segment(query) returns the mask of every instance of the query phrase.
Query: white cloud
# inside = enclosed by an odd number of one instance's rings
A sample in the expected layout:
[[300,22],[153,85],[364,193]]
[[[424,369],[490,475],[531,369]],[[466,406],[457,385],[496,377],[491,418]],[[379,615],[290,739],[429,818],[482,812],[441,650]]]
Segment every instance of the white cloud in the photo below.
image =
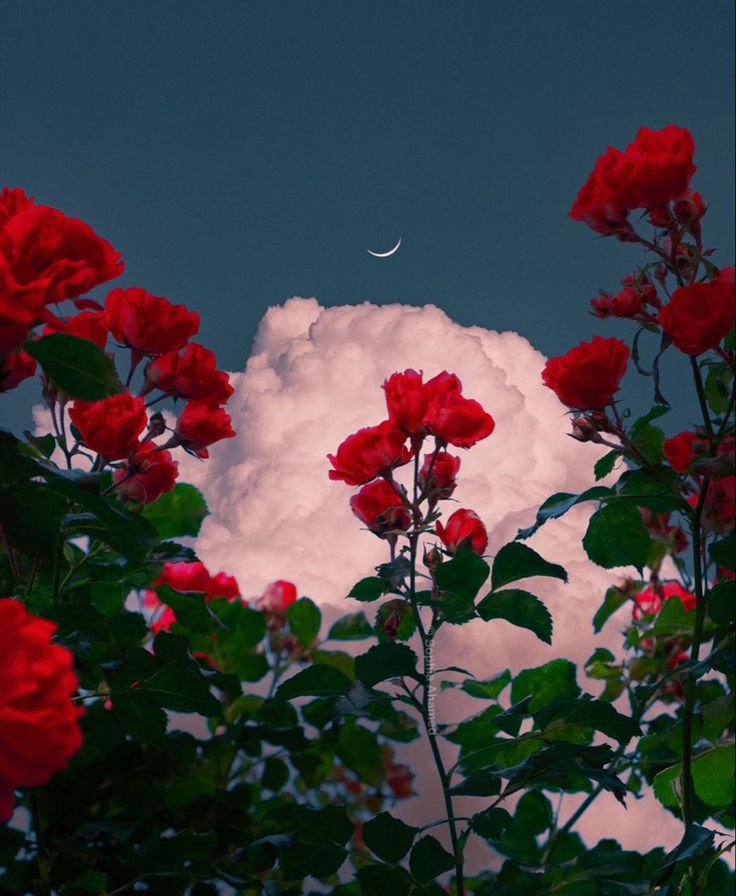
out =
[[[197,551],[210,568],[236,575],[245,594],[258,595],[270,580],[288,578],[320,604],[329,620],[360,607],[344,597],[352,584],[386,559],[386,544],[362,529],[347,504],[353,489],[328,479],[327,453],[334,451],[347,434],[386,418],[382,383],[392,372],[408,368],[423,369],[427,378],[444,369],[461,377],[465,395],[477,399],[497,420],[494,434],[469,451],[463,451],[456,505],[475,509],[489,527],[491,554],[533,521],[538,505],[556,491],[580,492],[593,483],[592,466],[603,450],[569,438],[566,412],[539,378],[545,359],[522,335],[459,326],[437,307],[376,306],[368,303],[325,309],[314,299],[295,298],[269,310],[261,323],[245,372],[234,376],[235,393],[228,405],[238,437],[213,447],[207,464],[180,457],[181,479],[201,486],[212,511],[196,543]],[[620,636],[613,621],[606,639],[593,639],[591,617],[616,575],[592,565],[585,556],[580,543],[590,511],[583,506],[542,528],[529,543],[541,554],[567,566],[569,585],[547,579],[525,583],[547,603],[556,624],[551,648],[529,633],[499,621],[444,628],[438,638],[436,665],[460,664],[483,678],[509,666],[514,672],[565,655],[581,665],[599,643],[619,648]],[[657,845],[673,846],[681,836],[681,825],[650,798],[624,809],[602,796],[582,826],[587,838],[617,837],[625,847],[645,850]],[[405,820],[423,824],[443,816],[434,769],[423,741],[398,754],[412,763],[423,797],[396,808]],[[449,690],[437,695],[437,721],[454,721],[479,709],[482,704]],[[470,851],[471,864],[479,869],[489,857],[476,840]],[[469,800],[460,808],[478,812],[483,801]],[[563,819],[578,801],[568,797]]]

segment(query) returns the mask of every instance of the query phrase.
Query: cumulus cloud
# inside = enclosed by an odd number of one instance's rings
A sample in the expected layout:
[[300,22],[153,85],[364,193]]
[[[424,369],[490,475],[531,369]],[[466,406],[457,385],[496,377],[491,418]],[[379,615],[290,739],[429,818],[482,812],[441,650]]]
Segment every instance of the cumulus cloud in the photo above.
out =
[[[491,534],[490,554],[512,539],[519,527],[530,525],[541,502],[557,491],[579,492],[592,484],[592,465],[602,452],[598,446],[573,441],[564,409],[539,378],[546,358],[519,334],[459,326],[435,306],[370,305],[322,308],[314,298],[293,298],[267,312],[260,325],[245,371],[234,375],[235,393],[228,406],[239,437],[215,446],[206,465],[185,457],[180,477],[201,487],[211,509],[195,547],[209,567],[236,575],[246,594],[258,595],[270,580],[288,578],[321,605],[327,620],[364,607],[345,597],[351,585],[387,559],[385,544],[362,529],[347,505],[353,489],[328,479],[326,454],[334,451],[347,434],[387,417],[381,384],[392,372],[412,367],[430,376],[445,369],[460,376],[466,396],[477,399],[497,420],[494,434],[462,455],[456,506],[474,508],[485,522]],[[438,638],[435,666],[460,665],[482,678],[508,667],[514,672],[566,655],[581,665],[597,645],[620,646],[620,634],[612,621],[607,638],[593,638],[591,619],[608,586],[626,571],[603,571],[586,559],[580,543],[591,509],[584,506],[545,526],[528,543],[544,556],[566,565],[570,579],[567,585],[547,578],[524,584],[542,598],[552,613],[555,628],[552,647],[502,621],[444,628]],[[617,837],[626,847],[645,850],[656,845],[675,845],[682,827],[650,798],[629,802],[628,812],[603,795],[585,817],[584,834],[592,843],[601,836]],[[423,739],[398,754],[415,769],[422,798],[396,808],[405,820],[420,824],[443,817],[434,767]],[[436,715],[439,722],[457,721],[483,706],[467,696],[448,690],[437,694]],[[488,862],[488,853],[476,839],[470,857],[476,870]],[[560,816],[564,820],[580,800],[567,797]],[[458,811],[479,811],[483,801],[469,799]],[[442,747],[450,762],[454,750]]]

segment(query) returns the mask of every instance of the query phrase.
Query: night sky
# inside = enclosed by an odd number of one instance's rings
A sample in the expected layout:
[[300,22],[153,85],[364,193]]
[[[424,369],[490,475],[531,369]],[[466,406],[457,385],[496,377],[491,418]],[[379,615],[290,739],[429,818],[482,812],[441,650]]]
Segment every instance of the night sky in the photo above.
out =
[[[6,0],[0,11],[0,170],[4,184],[23,187],[39,201],[86,220],[122,252],[128,269],[118,285],[138,285],[202,312],[201,342],[215,350],[223,369],[243,369],[258,321],[267,308],[293,295],[316,296],[324,306],[364,301],[438,305],[461,324],[519,331],[548,356],[594,334],[630,335],[629,325],[601,323],[585,313],[599,286],[614,290],[620,277],[641,259],[641,250],[599,237],[566,216],[573,197],[607,144],[624,148],[642,124],[656,129],[672,122],[690,128],[696,140],[695,186],[712,206],[705,222],[706,241],[722,250],[714,260],[727,265],[733,258],[734,10],[732,0],[620,2],[337,2],[255,2]],[[15,428],[25,425],[38,383],[28,383],[3,399],[4,420]],[[400,252],[386,260],[372,258],[365,250],[386,251],[402,237]]]

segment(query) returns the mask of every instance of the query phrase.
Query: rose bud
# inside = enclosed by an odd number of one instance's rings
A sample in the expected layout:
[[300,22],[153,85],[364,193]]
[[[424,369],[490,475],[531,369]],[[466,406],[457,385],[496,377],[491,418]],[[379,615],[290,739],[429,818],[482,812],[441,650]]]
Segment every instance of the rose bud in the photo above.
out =
[[419,473],[419,485],[421,490],[438,498],[449,498],[456,488],[456,478],[460,465],[460,458],[445,452],[440,451],[435,454],[425,455],[425,459]]
[[488,545],[488,534],[485,526],[478,516],[474,511],[466,509],[458,509],[447,519],[447,525],[443,526],[438,520],[436,524],[436,531],[446,550],[450,554],[455,554],[459,548],[470,550],[479,555],[483,554]]
[[256,602],[256,609],[260,610],[272,615],[283,617],[288,606],[289,606],[297,600],[297,593],[296,586],[291,582],[284,580],[278,580],[268,585],[263,594]]
[[411,516],[401,497],[389,483],[381,479],[367,484],[355,495],[350,500],[350,506],[354,514],[373,532],[380,537],[384,537],[393,530],[407,530],[411,523]]
[[139,436],[146,427],[147,417],[143,397],[133,397],[129,392],[122,392],[96,402],[75,400],[69,411],[70,418],[79,431],[86,446],[92,450],[112,460],[126,458],[137,445]]

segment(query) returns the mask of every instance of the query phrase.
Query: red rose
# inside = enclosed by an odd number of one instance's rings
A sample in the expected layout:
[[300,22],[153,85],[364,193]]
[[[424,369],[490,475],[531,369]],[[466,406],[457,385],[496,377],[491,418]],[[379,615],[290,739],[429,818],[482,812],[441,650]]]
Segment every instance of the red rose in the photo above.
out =
[[692,159],[694,152],[693,138],[688,130],[671,125],[657,131],[641,127],[634,141],[623,153],[611,146],[596,162],[595,167],[580,191],[570,211],[570,217],[588,224],[595,232],[605,235],[616,234],[625,239],[632,230],[626,219],[630,210],[638,208],[651,208],[665,204],[686,194],[695,168]]
[[213,577],[202,562],[197,561],[190,563],[183,562],[165,563],[161,574],[152,585],[154,588],[159,585],[166,585],[179,592],[192,592],[205,594],[208,600],[218,597],[223,597],[227,599],[240,598],[240,591],[234,578],[222,572]]
[[594,314],[599,318],[614,317],[628,319],[633,319],[642,311],[646,302],[644,295],[634,287],[628,286],[615,295],[603,295],[591,300],[591,307]]
[[690,181],[696,169],[693,158],[695,148],[693,138],[688,129],[670,125],[657,131],[641,127],[634,140],[625,151],[626,175],[619,192],[623,205],[628,209],[643,208],[648,209],[678,199],[687,193]]
[[436,532],[448,553],[453,554],[461,547],[482,555],[488,546],[488,535],[486,527],[474,511],[465,509],[459,509],[448,518],[446,527],[438,521],[436,525]]
[[14,388],[21,382],[34,374],[37,366],[35,359],[21,349],[5,355],[0,355],[0,393],[9,391]]
[[239,587],[234,577],[225,574],[221,572],[214,576],[211,580],[207,595],[208,601],[217,597],[221,597],[230,600],[241,597]]
[[204,458],[209,456],[207,447],[222,439],[231,438],[236,435],[231,426],[231,418],[222,408],[204,401],[193,400],[187,403],[178,420],[176,428],[176,436],[180,444]]
[[550,359],[542,372],[542,379],[545,385],[552,389],[563,404],[575,409],[600,409],[611,403],[614,394],[618,391],[629,357],[629,349],[623,341],[617,338],[604,338],[594,335],[590,343],[582,342],[564,355]]
[[412,456],[405,446],[406,434],[394,428],[391,422],[387,420],[376,426],[364,428],[346,438],[337,449],[336,455],[326,455],[335,469],[329,471],[329,479],[345,481],[349,485],[362,485],[398,466],[406,463]]
[[412,369],[408,369],[402,373],[396,372],[383,384],[390,421],[395,429],[399,429],[409,434],[425,434],[424,417],[427,409],[428,397],[425,387],[422,381],[422,374]]
[[679,598],[687,612],[695,609],[696,601],[695,595],[689,592],[677,581],[666,581],[661,584],[661,590],[657,590],[651,585],[644,589],[635,596],[632,611],[632,617],[636,622],[645,616],[657,614],[662,608],[667,600],[673,597]]
[[350,506],[354,514],[372,531],[381,537],[392,530],[398,529],[405,530],[409,528],[411,521],[411,516],[401,497],[391,485],[382,478],[366,485],[355,495],[350,500]]
[[113,474],[113,482],[117,487],[117,491],[129,499],[148,504],[156,500],[160,495],[173,489],[178,475],[178,463],[173,460],[169,451],[159,449],[150,441],[139,445],[131,455],[125,468],[115,470]]
[[495,427],[495,422],[476,400],[464,398],[459,392],[452,390],[438,395],[430,402],[425,420],[428,431],[443,441],[457,447],[468,448],[490,435]]
[[0,292],[14,302],[46,303],[58,302],[86,293],[94,287],[121,274],[124,268],[118,252],[81,220],[68,217],[54,208],[37,205],[21,191],[5,190],[0,200]]
[[103,311],[85,311],[64,320],[54,318],[43,330],[44,336],[54,333],[63,333],[91,341],[101,348],[105,348],[110,327],[107,313]]
[[288,606],[289,606],[297,600],[297,592],[296,587],[293,583],[283,580],[278,580],[268,585],[263,594],[256,602],[256,608],[273,615],[283,616]]
[[104,304],[110,316],[110,327],[115,338],[142,355],[156,355],[181,348],[199,329],[200,318],[198,313],[189,311],[184,305],[173,304],[165,298],[152,295],[142,288],[133,287],[125,289],[115,288],[108,295]]
[[[710,481],[703,510],[702,519],[703,526],[709,530],[722,535],[728,534],[736,524],[736,475],[731,475]],[[690,497],[688,501],[694,508],[697,504],[699,496],[697,494]]]
[[113,395],[100,401],[92,402],[76,400],[69,410],[69,416],[79,431],[85,444],[92,450],[112,460],[126,458],[137,445],[139,437],[146,426],[147,420],[144,399],[140,397],[134,397],[128,392]]
[[435,454],[427,454],[419,473],[419,485],[422,491],[429,493],[438,498],[449,498],[456,488],[456,478],[460,465],[460,458],[445,452],[440,451]]
[[160,390],[177,398],[194,399],[204,399],[213,404],[224,404],[233,393],[233,389],[229,384],[229,378],[227,374],[216,369],[215,354],[197,343],[191,343],[181,352],[168,352],[153,360],[147,365],[145,373],[146,380]]
[[695,457],[696,447],[706,445],[702,436],[694,432],[682,432],[665,440],[663,446],[664,455],[671,467],[678,473],[687,473]]
[[84,710],[69,699],[78,688],[78,680],[73,671],[73,659],[70,651],[50,641],[57,627],[52,623],[29,614],[21,602],[4,597],[0,602],[0,754],[1,821],[8,820],[12,812],[12,789],[16,787],[31,787],[43,784],[56,772],[66,767],[69,759],[81,747],[82,737],[78,719]]
[[393,793],[395,799],[407,799],[416,794],[412,787],[412,783],[415,776],[407,764],[388,762],[385,767],[385,779],[387,784]]
[[708,282],[691,284],[676,290],[672,295],[670,302],[659,311],[659,322],[676,347],[685,354],[696,356],[719,345],[722,340],[734,327],[736,320],[736,297],[732,273],[726,268],[719,276]]

